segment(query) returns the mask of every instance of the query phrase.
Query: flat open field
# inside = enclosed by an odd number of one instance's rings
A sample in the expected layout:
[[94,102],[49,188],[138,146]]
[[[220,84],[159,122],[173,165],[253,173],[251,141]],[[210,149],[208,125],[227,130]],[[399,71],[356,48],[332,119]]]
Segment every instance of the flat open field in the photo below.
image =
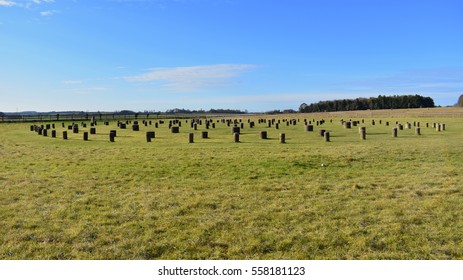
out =
[[[164,124],[144,126],[140,117],[140,131],[119,129],[115,120],[108,125],[98,122],[95,135],[89,135],[89,141],[82,141],[83,133],[90,130],[89,123],[76,134],[56,121],[57,138],[45,137],[31,130],[29,126],[47,123],[0,124],[0,259],[463,259],[463,109],[443,108],[433,110],[375,111],[308,115],[233,117],[243,122],[239,143],[234,143],[230,127],[219,119],[212,119],[216,127],[206,129],[204,120],[196,131],[183,119],[178,135],[170,132],[167,120]],[[340,124],[340,119],[360,121],[358,126],[347,129]],[[391,135],[397,121],[404,126],[396,139]],[[330,132],[331,141],[327,142],[317,133],[321,128]],[[279,129],[267,126],[270,119],[281,120]],[[156,137],[149,143],[145,139],[146,131],[155,131]],[[313,123],[314,132],[305,131],[304,119]],[[366,126],[366,141],[359,137],[359,126]],[[445,131],[436,131],[432,123],[445,123]],[[118,130],[114,143],[109,141],[109,130]],[[286,133],[286,144],[279,143],[279,133]],[[421,135],[416,135],[414,123],[420,122]],[[188,143],[189,132],[194,132],[195,143]],[[269,139],[259,139],[262,130],[267,131]],[[68,131],[69,140],[62,140],[62,131]],[[201,139],[201,131],[208,131],[209,138]],[[296,120],[295,125],[286,123],[283,119]],[[248,118],[255,122],[255,128],[250,128]],[[258,118],[266,118],[266,123],[259,123]],[[317,126],[316,121],[325,120],[324,124]],[[407,122],[411,123],[411,129],[404,127]]]

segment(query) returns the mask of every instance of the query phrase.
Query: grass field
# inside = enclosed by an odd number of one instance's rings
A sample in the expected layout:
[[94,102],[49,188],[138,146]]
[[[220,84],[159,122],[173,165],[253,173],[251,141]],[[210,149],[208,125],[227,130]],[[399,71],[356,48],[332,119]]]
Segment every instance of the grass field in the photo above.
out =
[[[89,135],[90,141],[82,141],[82,133],[90,128],[81,128],[77,135],[68,130],[69,140],[62,140],[61,123],[57,123],[57,138],[45,137],[29,130],[32,123],[0,124],[0,259],[463,259],[463,122],[461,109],[442,108],[433,110],[380,111],[284,116],[264,116],[268,119],[298,119],[297,125],[288,125],[282,121],[278,130],[254,119],[256,126],[250,129],[246,117],[241,117],[244,124],[239,143],[234,143],[230,127],[216,120],[216,128],[209,128],[209,139],[201,139],[202,124],[196,132],[183,119],[179,134],[172,134],[165,123],[158,128],[141,126],[139,132],[118,129],[114,120],[108,127],[98,122],[96,135]],[[363,121],[367,131],[367,140],[361,140],[357,128],[345,129],[339,124],[342,118]],[[400,130],[397,138],[392,138],[392,128],[396,122],[402,123],[420,121],[422,136],[415,135],[415,128]],[[303,120],[322,119],[327,121],[312,132],[305,131]],[[331,133],[331,142],[326,142],[318,134],[318,129],[325,129]],[[150,144],[145,141],[145,131],[156,131],[156,137]],[[432,128],[432,123],[446,123],[446,130],[439,132]],[[109,132],[117,128],[117,136],[114,143],[109,142]],[[286,133],[286,144],[279,144],[279,133]],[[261,140],[258,133],[267,130],[269,139]],[[189,132],[195,132],[195,143],[188,143]]]

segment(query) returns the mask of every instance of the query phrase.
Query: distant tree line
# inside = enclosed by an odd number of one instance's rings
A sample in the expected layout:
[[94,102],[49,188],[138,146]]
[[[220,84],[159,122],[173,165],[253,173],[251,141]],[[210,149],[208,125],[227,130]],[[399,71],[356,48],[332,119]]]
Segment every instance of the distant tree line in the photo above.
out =
[[273,115],[276,114],[274,115],[281,114],[289,114],[296,113],[298,112],[292,109],[285,109],[283,110],[273,110],[265,112],[265,114]]
[[106,116],[112,116],[114,119],[118,116],[131,116],[135,118],[142,117],[153,115],[159,116],[166,115],[173,115],[177,114],[181,115],[198,114],[248,114],[247,110],[243,111],[234,109],[222,109],[198,110],[180,109],[176,108],[167,110],[164,112],[154,110],[141,112],[139,111],[125,110],[109,112],[101,112],[99,111],[95,112],[73,111],[61,111],[39,112],[33,111],[11,112],[3,113],[5,112],[0,112],[0,120],[8,119],[13,120],[19,120],[27,118],[39,120],[47,119],[62,120],[71,118],[90,119],[93,115],[100,119]]
[[328,101],[322,101],[317,103],[313,103],[309,105],[305,103],[301,104],[298,111],[307,113],[314,112],[326,112],[341,111],[364,110],[391,109],[420,108],[428,108],[435,107],[433,99],[429,97],[425,97],[418,95],[402,95],[384,96],[380,95],[377,97],[365,98],[347,99]]
[[167,114],[244,114],[248,113],[247,111],[243,111],[234,109],[212,109],[205,111],[207,110],[194,110],[184,109],[174,108],[176,109],[171,109],[166,111]]

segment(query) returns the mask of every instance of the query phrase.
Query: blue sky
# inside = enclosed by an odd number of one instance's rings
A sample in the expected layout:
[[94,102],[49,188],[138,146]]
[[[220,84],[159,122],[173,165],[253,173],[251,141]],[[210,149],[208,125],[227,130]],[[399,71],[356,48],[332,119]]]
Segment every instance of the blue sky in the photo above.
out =
[[174,108],[201,109],[222,108],[255,111],[266,111],[276,109],[298,109],[300,104],[336,99],[398,94],[419,94],[432,97],[439,106],[454,105],[463,91],[463,0],[400,0],[284,0],[80,0],[0,0],[0,111],[7,112],[31,110],[41,111],[66,110],[99,111],[130,110],[140,111],[151,110],[162,111]]

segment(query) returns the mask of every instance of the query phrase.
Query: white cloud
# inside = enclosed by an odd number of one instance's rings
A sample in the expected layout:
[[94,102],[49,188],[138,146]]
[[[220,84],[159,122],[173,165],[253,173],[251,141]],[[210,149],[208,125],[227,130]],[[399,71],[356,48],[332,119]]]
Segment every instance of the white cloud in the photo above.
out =
[[47,10],[49,11],[44,11],[40,12],[40,15],[43,16],[50,16],[55,14],[59,11],[53,10]]
[[22,2],[6,0],[0,0],[0,6],[9,7],[14,6],[22,8],[29,8],[34,4],[39,5],[43,3],[53,3],[56,1],[54,0],[31,0],[27,2],[22,1]]
[[48,3],[54,3],[54,0],[33,0],[33,1],[35,4]]
[[164,82],[164,86],[172,90],[179,91],[193,91],[213,86],[222,86],[230,83],[231,79],[238,76],[244,72],[258,67],[256,65],[246,64],[219,64],[217,65],[194,66],[186,67],[160,68],[152,68],[148,73],[124,78],[128,81],[135,82],[141,82],[160,81]]
[[13,6],[17,4],[16,2],[12,1],[4,0],[0,0],[0,6]]

